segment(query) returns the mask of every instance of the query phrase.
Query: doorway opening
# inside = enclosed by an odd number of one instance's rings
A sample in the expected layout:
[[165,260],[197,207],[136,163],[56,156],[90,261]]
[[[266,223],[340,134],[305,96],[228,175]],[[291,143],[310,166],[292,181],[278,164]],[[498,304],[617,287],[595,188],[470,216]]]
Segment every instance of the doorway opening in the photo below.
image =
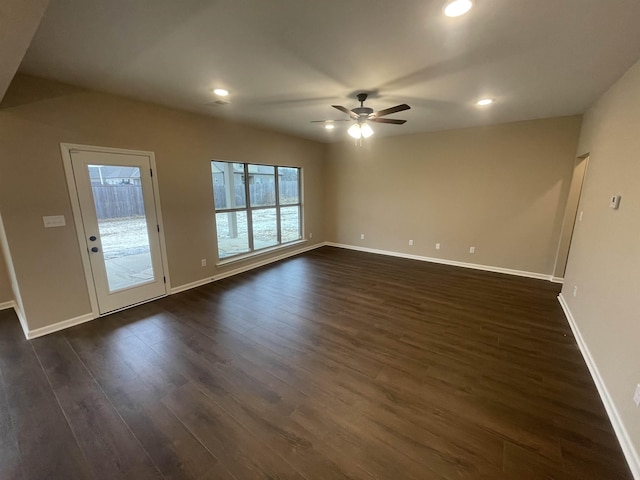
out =
[[574,165],[574,169],[562,227],[560,241],[558,247],[554,269],[553,278],[554,281],[561,281],[564,277],[576,222],[580,220],[578,213],[584,182],[586,175],[589,159],[589,154],[577,158]]

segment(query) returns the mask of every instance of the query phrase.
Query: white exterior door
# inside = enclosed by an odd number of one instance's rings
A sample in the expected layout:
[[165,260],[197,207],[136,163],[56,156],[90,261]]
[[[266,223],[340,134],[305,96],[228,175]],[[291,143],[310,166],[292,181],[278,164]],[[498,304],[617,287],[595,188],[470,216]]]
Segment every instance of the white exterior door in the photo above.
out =
[[70,147],[69,152],[81,216],[85,244],[80,246],[87,249],[90,266],[90,288],[94,287],[99,313],[103,314],[152,299],[166,294],[159,230],[153,186],[150,157],[144,154],[117,153]]

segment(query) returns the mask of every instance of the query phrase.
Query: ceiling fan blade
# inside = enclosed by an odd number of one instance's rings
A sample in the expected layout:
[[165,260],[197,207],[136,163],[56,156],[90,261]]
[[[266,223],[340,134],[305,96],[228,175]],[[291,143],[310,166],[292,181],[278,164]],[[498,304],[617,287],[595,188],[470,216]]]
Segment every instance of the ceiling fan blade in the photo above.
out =
[[352,118],[357,119],[359,118],[359,115],[347,109],[346,107],[338,105],[332,105],[332,107],[337,109],[342,112],[347,114],[348,115]]
[[385,109],[375,112],[372,114],[372,118],[375,118],[383,116],[410,109],[411,108],[409,105],[405,104],[401,104],[396,106]]
[[369,118],[369,122],[370,121],[378,123],[383,123],[399,125],[406,123],[406,120],[391,119],[379,118],[375,117],[373,118]]

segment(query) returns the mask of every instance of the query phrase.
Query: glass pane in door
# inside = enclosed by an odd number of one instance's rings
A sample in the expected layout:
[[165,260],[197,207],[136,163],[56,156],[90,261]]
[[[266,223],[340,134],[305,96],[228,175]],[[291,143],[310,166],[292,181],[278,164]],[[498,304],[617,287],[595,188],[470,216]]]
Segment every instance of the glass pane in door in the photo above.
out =
[[[100,239],[110,292],[140,285],[155,280],[150,249],[147,223],[145,213],[139,167],[104,165],[88,165],[89,174],[98,223]],[[93,248],[90,240],[88,248]]]

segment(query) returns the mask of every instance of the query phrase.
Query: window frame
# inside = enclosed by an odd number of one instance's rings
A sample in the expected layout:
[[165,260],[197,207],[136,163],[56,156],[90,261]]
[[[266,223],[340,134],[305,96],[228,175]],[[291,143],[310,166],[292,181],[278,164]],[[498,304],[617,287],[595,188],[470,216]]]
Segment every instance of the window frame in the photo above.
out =
[[[245,205],[241,207],[225,208],[219,209],[215,204],[215,194],[214,198],[214,217],[220,213],[231,213],[246,212],[247,223],[248,250],[223,257],[220,256],[220,240],[218,236],[216,221],[216,240],[218,264],[224,263],[253,256],[265,252],[282,248],[304,241],[303,222],[303,200],[302,179],[303,171],[302,167],[283,165],[274,165],[232,161],[228,160],[211,160],[211,163],[229,163],[243,166],[242,175],[242,180],[245,196]],[[274,204],[268,205],[252,206],[250,187],[250,174],[249,169],[250,165],[273,167],[275,198]],[[255,248],[253,221],[253,211],[268,210],[275,208],[276,216],[276,244],[263,247]],[[297,203],[281,203],[279,169],[297,169]],[[298,229],[299,235],[297,239],[282,242],[281,208],[298,207]],[[212,186],[215,190],[216,184],[212,177]],[[228,184],[225,182],[225,189]]]

